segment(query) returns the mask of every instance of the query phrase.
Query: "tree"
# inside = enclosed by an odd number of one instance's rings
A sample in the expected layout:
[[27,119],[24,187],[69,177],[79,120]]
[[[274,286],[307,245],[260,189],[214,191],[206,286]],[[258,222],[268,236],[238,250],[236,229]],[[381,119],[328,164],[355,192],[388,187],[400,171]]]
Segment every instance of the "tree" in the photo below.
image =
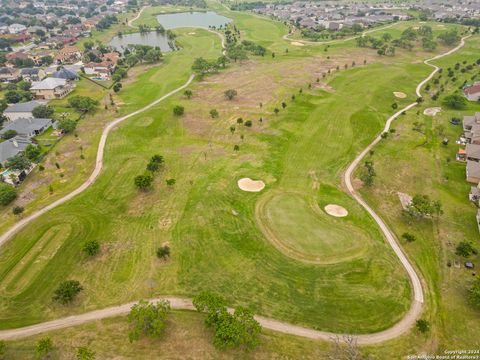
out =
[[237,91],[233,89],[229,89],[224,92],[225,97],[229,100],[233,100],[237,95]]
[[468,291],[468,296],[469,302],[473,305],[477,307],[480,307],[480,277],[477,276],[473,282],[471,286]]
[[82,248],[83,252],[89,256],[93,256],[97,254],[98,253],[100,249],[100,245],[98,241],[94,239],[93,239],[85,242]]
[[8,184],[0,182],[0,205],[4,206],[8,205],[13,201],[14,201],[17,196],[17,192],[15,188],[12,186]]
[[15,206],[14,208],[13,206],[12,213],[15,215],[19,215],[23,213],[24,212],[24,208],[21,206]]
[[287,106],[288,105],[284,102],[282,102],[281,105],[284,110]]
[[131,342],[138,339],[142,336],[146,336],[152,338],[158,338],[163,334],[166,324],[166,319],[170,311],[170,306],[169,302],[165,300],[162,300],[155,303],[150,303],[146,301],[141,301],[137,304],[133,306],[128,316],[128,320],[131,325],[131,329],[129,333],[129,338]]
[[63,133],[67,134],[73,132],[75,129],[77,124],[75,120],[70,119],[60,120],[58,127]]
[[156,252],[157,257],[163,259],[165,259],[170,256],[170,249],[168,245],[164,245],[164,246],[159,247]]
[[114,92],[117,93],[121,90],[122,86],[123,85],[119,82],[116,82],[113,86],[113,88],[112,86]]
[[425,333],[429,331],[430,327],[428,320],[420,319],[416,321],[416,326],[418,330],[422,333]]
[[78,349],[77,347],[76,358],[78,360],[94,360],[95,358],[95,352],[87,347],[79,347]]
[[252,127],[252,123],[253,124],[251,120],[247,120],[246,122],[245,120],[244,126],[248,127]]
[[20,92],[16,90],[10,90],[5,93],[4,97],[7,102],[11,104],[20,102],[22,100],[22,96]]
[[173,114],[176,116],[181,116],[183,115],[185,110],[183,106],[177,105],[173,108]]
[[366,161],[364,164],[364,171],[361,173],[360,178],[365,185],[368,186],[372,186],[374,182],[374,178],[376,175],[372,161]]
[[144,191],[148,189],[152,186],[153,178],[151,175],[139,175],[134,178],[134,183],[137,188]]
[[18,133],[14,130],[6,130],[2,135],[2,139],[7,140],[12,138],[16,136],[17,134]]
[[166,182],[167,186],[171,186],[175,185],[176,181],[175,179],[171,178],[170,179],[166,179]]
[[29,160],[33,162],[37,160],[40,155],[41,151],[39,147],[31,144],[30,144],[26,147],[25,151],[25,155],[27,158]]
[[409,233],[403,233],[402,236],[402,238],[406,240],[408,242],[414,242],[416,239],[414,235]]
[[95,108],[99,103],[98,101],[91,98],[87,96],[77,95],[72,97],[68,100],[69,106],[73,108],[82,113],[86,113],[91,111],[95,109]]
[[279,115],[278,114],[280,110],[278,108],[274,108],[274,111],[275,115]]
[[383,33],[382,36],[382,38],[384,42],[388,42],[391,41],[392,37],[393,36],[389,33]]
[[190,90],[188,89],[184,91],[184,95],[189,99],[191,99],[192,95],[193,97],[193,92]]
[[427,217],[430,217],[434,215],[439,216],[443,213],[441,203],[438,201],[431,201],[428,195],[420,195],[416,194],[413,198],[410,204],[407,205],[406,209],[403,210],[403,213],[406,218],[410,220],[415,220]]
[[32,113],[33,117],[38,118],[49,118],[53,115],[54,111],[55,110],[51,107],[47,105],[39,105],[32,110]]
[[459,42],[460,41],[460,37],[456,30],[454,29],[449,31],[448,31],[441,33],[443,34],[438,35],[438,39],[439,39],[446,45],[450,46],[455,44]]
[[50,337],[47,336],[38,340],[36,344],[36,352],[37,356],[43,359],[48,358],[51,353],[53,350],[53,343]]
[[356,34],[362,32],[363,28],[363,26],[362,25],[358,23],[354,23],[352,26],[352,31]]
[[467,102],[465,97],[461,95],[457,94],[452,94],[445,97],[443,103],[447,106],[453,109],[460,110],[465,108]]
[[71,303],[75,298],[83,289],[79,281],[75,280],[68,280],[59,284],[58,288],[54,292],[53,300],[58,302],[64,305]]
[[477,254],[477,250],[476,249],[470,242],[466,241],[462,241],[457,245],[455,253],[459,256],[466,257],[466,258],[473,254],[475,255]]
[[217,118],[219,115],[218,111],[215,109],[211,109],[209,113],[210,113],[211,118]]
[[28,169],[31,165],[31,161],[27,158],[25,154],[21,153],[18,154],[8,159],[5,164],[6,168],[11,168],[9,169],[21,171]]
[[242,307],[236,308],[233,314],[228,312],[226,306],[226,302],[224,298],[216,294],[209,292],[202,292],[193,299],[193,303],[197,311],[206,313],[205,323],[209,327],[213,328],[214,334],[214,345],[219,348],[233,348],[242,346],[250,349],[254,347],[258,344],[258,337],[261,330],[259,323],[255,320],[251,311]]

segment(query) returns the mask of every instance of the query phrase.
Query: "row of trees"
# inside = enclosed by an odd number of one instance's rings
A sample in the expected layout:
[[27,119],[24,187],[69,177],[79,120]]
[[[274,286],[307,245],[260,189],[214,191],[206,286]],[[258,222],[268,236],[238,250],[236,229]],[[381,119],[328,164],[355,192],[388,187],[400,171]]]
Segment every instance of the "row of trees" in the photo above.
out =
[[[146,167],[146,173],[138,175],[134,178],[134,183],[137,188],[143,191],[146,191],[152,187],[153,182],[154,178],[154,174],[162,168],[164,164],[164,160],[163,156],[157,154],[157,155],[152,156],[149,162]],[[174,179],[167,179],[167,185],[172,185],[175,183]]]

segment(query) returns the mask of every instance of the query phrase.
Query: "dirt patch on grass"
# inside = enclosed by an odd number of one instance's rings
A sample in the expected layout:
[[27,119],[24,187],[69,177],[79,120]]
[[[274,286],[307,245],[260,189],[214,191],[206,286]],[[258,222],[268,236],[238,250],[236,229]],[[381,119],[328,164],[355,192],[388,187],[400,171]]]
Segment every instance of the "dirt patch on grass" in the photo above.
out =
[[300,47],[304,46],[304,44],[300,42],[294,41],[290,43],[292,44],[290,45],[296,46],[300,46]]
[[409,194],[399,192],[397,193],[403,209],[406,209],[408,205],[412,202],[412,198]]
[[325,212],[330,215],[336,217],[345,217],[348,215],[348,211],[343,207],[339,205],[333,204],[329,204],[324,207]]
[[423,113],[425,115],[434,117],[437,113],[441,112],[441,108],[439,107],[433,107],[431,108],[426,108]]
[[237,184],[240,189],[247,192],[258,192],[262,191],[265,187],[265,183],[261,180],[253,180],[249,178],[243,178],[239,180],[238,180]]

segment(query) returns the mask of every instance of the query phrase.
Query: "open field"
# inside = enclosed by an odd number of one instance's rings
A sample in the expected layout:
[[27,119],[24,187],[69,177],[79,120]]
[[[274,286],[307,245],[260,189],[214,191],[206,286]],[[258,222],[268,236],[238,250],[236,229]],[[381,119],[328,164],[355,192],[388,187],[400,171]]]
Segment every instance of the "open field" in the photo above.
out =
[[[406,275],[372,219],[342,190],[341,174],[354,157],[382,128],[394,101],[401,106],[414,100],[414,85],[431,71],[417,60],[432,56],[420,51],[400,52],[393,58],[378,58],[373,50],[353,48],[348,42],[332,46],[326,55],[322,47],[304,46],[275,57],[255,58],[191,85],[194,96],[190,101],[180,94],[131,119],[112,132],[107,144],[104,169],[95,186],[23,229],[0,253],[0,313],[0,328],[8,328],[160,294],[193,295],[202,289],[212,289],[226,296],[231,304],[249,305],[257,313],[324,330],[348,332],[373,332],[390,327],[404,315],[410,304],[411,292]],[[478,235],[473,215],[475,211],[459,188],[468,189],[460,166],[450,169],[447,183],[439,160],[449,148],[439,146],[435,120],[425,117],[427,145],[417,146],[418,134],[410,132],[410,125],[398,125],[396,135],[382,144],[373,156],[378,174],[373,190],[361,190],[399,236],[405,227],[398,215],[398,200],[392,192],[401,183],[403,192],[425,191],[425,178],[431,179],[430,171],[439,177],[428,184],[450,205],[438,224],[419,224],[420,239],[406,248],[430,286],[426,310],[442,343],[411,334],[381,346],[365,349],[381,358],[395,350],[403,353],[455,344],[447,325],[464,332],[466,324],[452,324],[456,311],[473,321],[479,316],[462,303],[458,295],[436,285],[443,278],[438,259],[431,259],[432,248],[442,255],[437,228],[453,237]],[[221,53],[217,36],[198,29],[193,36],[179,30],[182,51],[167,55],[161,66],[134,68],[111,113],[101,112],[82,121],[77,137],[88,138],[84,174],[70,174],[70,189],[78,185],[91,168],[101,127],[115,116],[129,113],[185,82],[194,56],[213,59]],[[267,46],[270,52],[284,49],[282,24],[235,12],[235,20],[245,36]],[[318,343],[266,333],[255,359],[275,355],[298,357],[299,349],[312,358],[322,358]],[[125,329],[124,318],[68,330],[72,335],[59,341],[70,347],[90,331],[103,331],[94,346],[109,355],[116,343],[108,340],[110,332]],[[137,193],[131,179],[143,171],[149,158],[156,152],[165,156],[166,164],[149,193]],[[52,292],[60,281],[71,278],[80,280],[85,290],[73,306],[64,308],[51,302]],[[199,316],[176,312],[173,322],[185,322],[187,330],[178,328],[167,338],[165,356],[183,340],[185,332],[199,334]],[[258,194],[239,191],[236,180],[245,177],[265,180],[266,188]],[[85,240],[96,239],[102,243],[101,254],[90,260],[80,253]],[[151,349],[148,343],[130,346],[123,339],[117,348],[128,357]],[[350,212],[346,218],[331,218],[323,212],[325,204],[341,204]],[[265,223],[279,241],[299,254],[290,253],[277,247],[257,226]],[[172,250],[172,258],[165,263],[155,258],[155,248],[167,242]],[[476,37],[465,51],[441,63],[468,56],[474,58],[479,41]],[[31,349],[33,340],[15,343],[12,353],[18,357]],[[205,343],[205,336],[194,335],[205,353],[216,358],[218,354]],[[171,108],[178,104],[185,106],[186,114],[180,118],[172,116]],[[239,92],[233,101],[226,100],[222,93],[232,87]],[[434,314],[445,307],[449,318],[434,321]],[[411,110],[401,121],[409,124],[417,119]],[[239,117],[253,122],[251,129],[236,122]],[[431,167],[411,163],[419,155]],[[406,92],[407,99],[395,99],[393,91]],[[64,160],[74,169],[78,154]],[[61,146],[78,147],[73,136]],[[287,106],[277,115],[272,111],[284,101]],[[338,66],[342,69],[323,79],[322,75]],[[178,180],[173,188],[164,185],[167,178]],[[213,120],[208,114],[213,107],[221,114]],[[33,207],[52,201],[40,196]],[[451,176],[456,179],[455,190],[448,191]],[[473,335],[460,344],[476,344]]]

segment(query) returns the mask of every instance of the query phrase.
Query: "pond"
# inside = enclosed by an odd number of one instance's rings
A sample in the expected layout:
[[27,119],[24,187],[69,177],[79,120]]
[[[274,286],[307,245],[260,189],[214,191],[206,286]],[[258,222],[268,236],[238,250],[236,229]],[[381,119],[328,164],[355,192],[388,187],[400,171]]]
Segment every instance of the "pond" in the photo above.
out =
[[121,36],[117,36],[113,37],[109,44],[117,50],[122,52],[129,44],[141,45],[158,46],[162,52],[167,52],[172,50],[169,45],[167,36],[163,34],[152,31],[154,32],[125,34]]
[[161,14],[156,17],[158,21],[166,30],[170,29],[186,27],[196,27],[200,28],[217,27],[222,26],[232,21],[230,18],[220,15],[215,12],[211,11],[204,12],[187,12],[175,13]]

